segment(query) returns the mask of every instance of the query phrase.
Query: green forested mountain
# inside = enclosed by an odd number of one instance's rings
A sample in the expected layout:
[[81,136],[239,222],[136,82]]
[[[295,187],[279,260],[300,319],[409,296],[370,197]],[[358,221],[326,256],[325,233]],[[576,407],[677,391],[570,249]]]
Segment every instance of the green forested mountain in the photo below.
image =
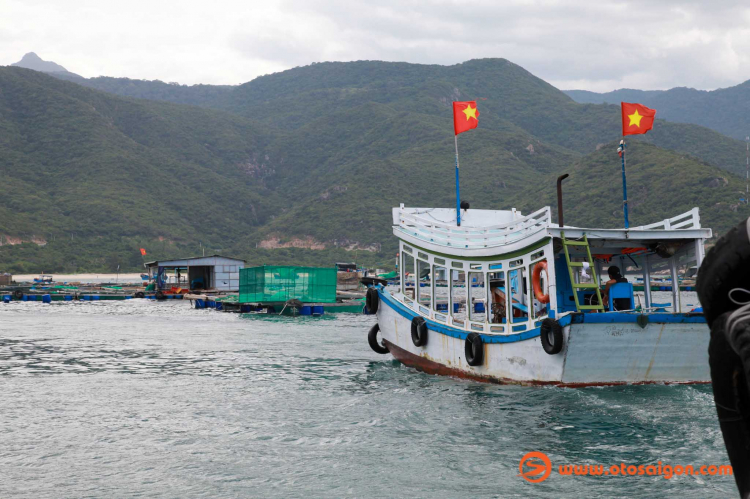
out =
[[707,127],[733,138],[743,140],[750,134],[750,80],[735,86],[711,91],[706,91],[683,87],[679,87],[664,91],[648,91],[628,89],[621,89],[605,93],[600,93],[578,90],[569,90],[564,92],[579,103],[618,104],[622,101],[640,103],[657,110],[657,116],[672,122],[692,123]]
[[[613,214],[620,205],[619,160],[615,151],[619,131],[619,107],[577,104],[561,92],[505,59],[474,61],[450,67],[378,62],[322,63],[259,78],[244,85],[202,94],[198,103],[186,92],[181,98],[203,107],[152,100],[121,97],[21,68],[0,68],[0,165],[8,194],[0,198],[0,267],[13,271],[112,270],[118,264],[133,269],[142,261],[137,249],[144,246],[152,257],[199,254],[201,247],[246,258],[252,263],[328,263],[355,259],[370,264],[390,265],[396,247],[390,233],[390,209],[397,204],[454,206],[451,100],[478,100],[480,128],[460,136],[462,195],[475,208],[517,208],[527,211],[554,204],[554,178],[566,170],[574,174],[566,184],[569,223],[616,227],[622,222]],[[740,179],[732,174],[744,153],[743,143],[699,126],[658,121],[652,133],[631,142],[628,152],[632,219],[644,224],[700,206],[706,223],[722,231],[747,214],[746,205],[738,206]]]

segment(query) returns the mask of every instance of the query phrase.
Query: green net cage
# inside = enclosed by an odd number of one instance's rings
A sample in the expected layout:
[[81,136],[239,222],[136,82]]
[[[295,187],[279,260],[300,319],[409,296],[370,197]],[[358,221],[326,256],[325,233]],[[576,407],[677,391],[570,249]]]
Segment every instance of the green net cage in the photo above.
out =
[[296,299],[306,303],[336,303],[337,275],[336,268],[297,267],[291,266],[261,266],[241,269],[240,274],[239,299],[240,303],[277,302],[284,302],[291,299]]

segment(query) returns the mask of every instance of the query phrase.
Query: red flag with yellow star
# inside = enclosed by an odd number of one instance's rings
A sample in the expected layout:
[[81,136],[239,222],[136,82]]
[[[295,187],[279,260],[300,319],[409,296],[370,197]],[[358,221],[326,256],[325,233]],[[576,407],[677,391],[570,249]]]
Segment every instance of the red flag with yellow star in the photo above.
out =
[[476,107],[476,101],[467,101],[463,102],[453,102],[454,126],[455,135],[456,135],[477,127],[478,123],[479,112]]
[[629,103],[621,102],[622,116],[622,132],[623,136],[637,134],[643,134],[652,129],[656,110],[651,109],[636,103]]

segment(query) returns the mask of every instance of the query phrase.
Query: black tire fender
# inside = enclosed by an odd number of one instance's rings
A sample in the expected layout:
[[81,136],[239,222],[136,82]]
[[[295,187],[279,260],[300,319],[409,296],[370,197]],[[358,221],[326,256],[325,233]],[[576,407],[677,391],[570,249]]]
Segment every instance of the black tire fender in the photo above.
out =
[[145,293],[141,291],[139,291],[134,294],[134,298],[145,298]]
[[379,297],[377,289],[373,287],[369,287],[366,293],[366,297],[365,301],[367,309],[369,314],[374,314],[377,312],[379,305]]
[[17,289],[13,293],[13,298],[16,300],[22,300],[23,298],[23,293],[22,291]]
[[411,335],[413,344],[418,347],[422,347],[426,345],[428,340],[428,328],[425,320],[422,316],[418,316],[413,318],[411,325]]
[[385,354],[389,353],[388,347],[383,343],[378,341],[377,336],[378,332],[380,331],[379,324],[375,324],[369,331],[368,336],[368,342],[373,351],[380,354]]
[[558,353],[562,350],[564,341],[563,330],[562,326],[555,320],[551,318],[543,319],[540,329],[540,337],[542,345],[546,353],[550,355],[554,355]]
[[166,298],[166,296],[163,291],[160,290],[156,292],[155,296],[156,300],[165,300]]
[[697,277],[696,288],[709,328],[716,319],[724,313],[740,306],[731,301],[728,296],[730,291],[735,288],[742,288],[747,289],[750,275],[750,217],[727,232],[710,250],[701,264]]
[[467,337],[465,343],[465,357],[469,366],[479,366],[483,364],[484,358],[484,344],[481,337],[478,333],[472,332]]

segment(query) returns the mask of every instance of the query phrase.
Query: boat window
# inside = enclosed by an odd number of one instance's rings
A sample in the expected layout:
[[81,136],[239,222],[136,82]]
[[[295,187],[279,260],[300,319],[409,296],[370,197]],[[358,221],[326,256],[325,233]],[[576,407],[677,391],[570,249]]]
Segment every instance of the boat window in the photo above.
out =
[[402,285],[402,292],[413,299],[415,299],[414,279],[415,273],[415,267],[414,258],[406,253],[402,253],[402,271],[403,273],[401,281]]
[[461,262],[452,261],[451,264],[452,267],[455,268],[463,268],[464,266],[465,265]]
[[[530,266],[532,278],[531,300],[533,307],[534,318],[538,319],[548,315],[549,299],[549,275],[547,270],[545,269],[547,261],[543,260]],[[537,272],[538,274],[538,286],[535,284],[537,281]]]
[[544,255],[544,250],[541,250],[535,253],[530,256],[530,260],[533,261],[542,258]]
[[529,317],[528,302],[528,287],[526,277],[526,268],[520,268],[508,272],[508,280],[507,287],[509,300],[507,300],[509,305],[508,316],[512,318],[512,323],[527,322]]
[[436,264],[445,265],[445,260],[440,258],[434,258],[434,263]]
[[403,251],[411,253],[413,250],[412,248],[406,245],[403,245]]
[[480,272],[469,272],[468,274],[467,291],[470,298],[467,308],[469,317],[469,320],[477,322],[485,322],[486,315],[485,312],[486,308],[485,305],[487,296],[485,290],[484,274]]
[[510,268],[517,267],[523,264],[523,259],[518,259],[509,262],[509,266]]
[[473,270],[481,270],[482,268],[482,264],[478,263],[471,263],[469,268]]
[[432,285],[430,264],[428,262],[421,260],[417,260],[417,268],[416,283],[417,281],[416,290],[418,299],[418,303],[428,308],[432,308]]
[[498,269],[502,269],[503,267],[502,263],[495,263],[489,265],[489,269],[492,270]]
[[418,258],[425,260],[429,260],[429,258],[427,254],[420,252],[418,252]]
[[488,308],[490,322],[498,324],[507,322],[506,295],[505,272],[491,272],[487,274],[487,282],[489,283],[487,301],[490,305]]
[[449,306],[449,299],[448,276],[446,267],[443,267],[435,265],[433,268],[433,275],[432,279],[434,300],[434,310],[448,314]]
[[451,304],[450,308],[450,312],[454,320],[454,324],[458,323],[459,327],[464,327],[464,322],[466,318],[466,305],[467,299],[466,276],[464,271],[458,270],[452,270],[451,273],[450,300]]

